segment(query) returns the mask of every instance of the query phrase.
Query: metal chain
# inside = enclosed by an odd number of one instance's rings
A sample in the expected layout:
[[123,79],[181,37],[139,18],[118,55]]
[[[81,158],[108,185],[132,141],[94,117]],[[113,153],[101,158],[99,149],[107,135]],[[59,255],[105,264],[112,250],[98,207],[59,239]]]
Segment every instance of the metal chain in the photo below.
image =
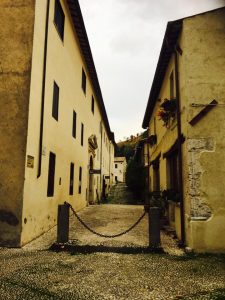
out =
[[94,230],[87,225],[76,212],[72,206],[72,205],[66,202],[65,202],[71,209],[74,215],[80,222],[85,228],[94,234],[100,237],[109,238],[115,238],[124,235],[129,232],[137,226],[143,218],[145,216],[146,212],[144,210],[144,212],[139,218],[131,227],[124,231],[120,233],[112,235],[110,235],[99,233]]

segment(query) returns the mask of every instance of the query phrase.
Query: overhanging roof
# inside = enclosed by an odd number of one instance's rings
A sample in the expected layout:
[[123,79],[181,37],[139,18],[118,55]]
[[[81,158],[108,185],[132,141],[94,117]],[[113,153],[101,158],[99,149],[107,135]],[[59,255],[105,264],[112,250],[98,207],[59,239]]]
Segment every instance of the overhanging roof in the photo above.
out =
[[91,79],[92,83],[97,99],[96,99],[99,105],[102,116],[109,137],[114,143],[114,134],[111,132],[107,115],[100,87],[96,70],[88,38],[83,19],[82,14],[78,0],[66,0],[68,5],[74,26],[78,39],[81,51],[82,51],[88,71],[89,75]]
[[161,49],[154,77],[147,105],[143,121],[142,126],[145,130],[149,125],[149,121],[151,117],[153,110],[159,94],[169,62],[175,47],[182,25],[182,19],[180,20],[175,21],[171,22],[168,22]]
[[145,130],[149,126],[149,122],[156,102],[160,91],[169,62],[173,52],[176,46],[178,38],[182,28],[183,20],[201,15],[218,11],[225,10],[224,6],[221,7],[190,16],[174,21],[168,22],[161,49],[156,69],[148,101],[143,121],[142,126]]

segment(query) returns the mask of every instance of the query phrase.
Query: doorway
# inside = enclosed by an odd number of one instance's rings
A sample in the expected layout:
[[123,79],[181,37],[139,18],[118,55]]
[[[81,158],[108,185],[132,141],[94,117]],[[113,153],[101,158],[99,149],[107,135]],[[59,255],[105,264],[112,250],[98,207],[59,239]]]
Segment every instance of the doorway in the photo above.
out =
[[93,204],[94,202],[94,193],[93,178],[93,158],[94,157],[90,156],[89,167],[89,196],[88,198],[89,204]]

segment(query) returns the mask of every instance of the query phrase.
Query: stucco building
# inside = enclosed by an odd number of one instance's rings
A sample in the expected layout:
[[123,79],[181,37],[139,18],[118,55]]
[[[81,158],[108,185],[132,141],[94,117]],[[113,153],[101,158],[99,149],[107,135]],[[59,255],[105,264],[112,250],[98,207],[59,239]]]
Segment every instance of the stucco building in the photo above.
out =
[[115,157],[114,160],[114,183],[121,182],[125,182],[126,167],[127,167],[126,157]]
[[114,146],[114,136],[110,128],[87,35],[84,24],[78,0],[38,0],[16,1],[6,0],[0,3],[0,81],[0,139],[1,143],[0,150],[0,245],[11,246],[20,246],[25,244],[46,231],[56,223],[58,205],[68,200],[78,211],[89,203],[96,203],[106,192],[113,180]]
[[223,186],[225,175],[225,141],[224,137],[225,125],[225,8],[218,9],[168,23],[165,34],[143,122],[143,128],[148,128],[148,151],[144,152],[149,154],[149,181],[150,191],[166,191],[166,196],[169,201],[167,213],[170,226],[175,229],[177,235],[183,244],[197,251],[225,252],[225,190]]

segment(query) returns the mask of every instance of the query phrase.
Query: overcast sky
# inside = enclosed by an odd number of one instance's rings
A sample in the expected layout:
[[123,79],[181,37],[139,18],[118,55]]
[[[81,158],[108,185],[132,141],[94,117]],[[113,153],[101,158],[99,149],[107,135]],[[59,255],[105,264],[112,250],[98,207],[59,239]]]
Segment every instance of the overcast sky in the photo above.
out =
[[205,11],[217,8],[225,5],[225,0],[79,0],[97,72],[111,129],[115,134],[116,142],[133,134],[143,131],[141,127],[153,78],[155,71],[166,27],[167,22]]

